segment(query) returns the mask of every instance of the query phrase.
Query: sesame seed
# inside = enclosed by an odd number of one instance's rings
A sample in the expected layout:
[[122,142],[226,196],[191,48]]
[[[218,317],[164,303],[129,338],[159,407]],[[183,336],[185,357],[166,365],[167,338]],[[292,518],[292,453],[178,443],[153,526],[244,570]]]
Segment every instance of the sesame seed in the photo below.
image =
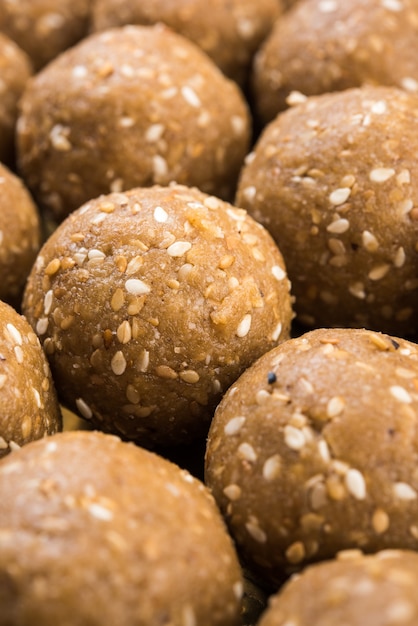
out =
[[305,557],[306,553],[305,548],[303,543],[299,541],[293,543],[286,549],[285,554],[286,558],[289,563],[296,564],[302,562]]
[[335,220],[327,226],[326,230],[329,232],[336,234],[341,234],[345,232],[349,229],[350,225],[349,221],[344,218],[340,218]]
[[342,204],[346,202],[349,197],[351,193],[351,189],[348,187],[341,187],[343,188],[338,188],[331,192],[329,196],[329,200],[332,205],[337,206]]
[[9,448],[8,447],[8,444],[2,436],[0,436],[0,450]]
[[390,523],[390,519],[387,513],[383,509],[377,508],[373,514],[372,519],[372,526],[374,530],[377,534],[381,534],[387,531],[389,527]]
[[262,474],[264,479],[268,481],[272,481],[280,475],[281,471],[281,459],[279,455],[275,454],[266,460],[263,465]]
[[394,398],[400,402],[405,403],[412,403],[412,398],[408,391],[403,387],[398,385],[394,385],[389,388],[389,390],[391,394]]
[[358,500],[364,500],[366,496],[366,484],[364,478],[362,474],[359,470],[355,469],[349,469],[345,475],[345,484],[348,491],[352,496]]
[[127,385],[125,393],[126,397],[131,404],[139,404],[140,400],[140,395],[133,385],[129,384],[130,385]]
[[369,279],[375,281],[376,281],[380,280],[386,276],[389,271],[391,267],[389,264],[383,264],[373,267],[368,274]]
[[327,443],[324,439],[320,439],[318,442],[318,451],[320,455],[322,460],[326,463],[328,463],[331,459],[330,451]]
[[124,320],[119,326],[117,330],[117,337],[120,343],[125,344],[129,342],[131,340],[132,336],[132,332],[131,327],[128,321]]
[[164,365],[160,365],[155,368],[155,372],[157,376],[161,378],[174,380],[177,379],[178,375],[176,371],[172,368],[170,366]]
[[111,521],[114,516],[112,511],[105,507],[99,504],[95,503],[90,503],[87,509],[90,514],[94,517],[100,520],[105,521]]
[[126,116],[124,116],[119,119],[118,123],[121,128],[130,128],[135,125],[135,121],[133,118]]
[[396,252],[393,261],[393,263],[396,268],[400,268],[404,266],[406,259],[406,254],[404,249],[401,245]]
[[370,231],[366,230],[362,232],[362,243],[364,248],[369,252],[375,252],[379,248],[379,244],[377,239]]
[[14,343],[21,346],[23,342],[21,334],[17,328],[12,324],[7,322],[6,327],[10,336],[10,337]]
[[156,142],[160,140],[163,134],[165,129],[164,125],[160,123],[156,123],[148,127],[148,128],[145,133],[145,139],[148,143],[152,143]]
[[162,156],[158,155],[153,155],[153,172],[156,179],[163,179],[167,176],[168,172],[168,165],[166,160]]
[[179,378],[185,382],[188,383],[194,384],[198,382],[200,378],[198,372],[188,369],[190,370],[185,370],[179,373]]
[[271,271],[273,275],[276,279],[280,281],[282,280],[286,277],[286,273],[284,269],[277,265],[276,265],[272,267]]
[[148,368],[149,364],[149,351],[144,349],[141,353],[139,358],[137,362],[137,366],[140,372],[146,372]]
[[126,267],[125,272],[128,275],[136,273],[142,266],[144,262],[142,256],[138,255],[137,255],[130,260]]
[[289,106],[295,106],[295,105],[304,103],[307,99],[307,96],[300,92],[301,91],[294,90],[289,93],[286,99],[286,104]]
[[256,403],[260,406],[264,405],[270,398],[270,394],[267,390],[261,389],[257,391],[256,396]]
[[59,259],[55,258],[49,262],[45,269],[45,274],[49,276],[51,276],[57,272],[60,268],[61,264],[61,262]]
[[242,117],[235,115],[231,117],[231,125],[233,130],[236,135],[240,135],[243,134],[246,128],[246,120]]
[[261,529],[257,522],[251,521],[250,521],[245,524],[247,531],[253,539],[259,543],[265,543],[267,540],[267,536],[265,532]]
[[44,317],[46,318],[41,318],[37,321],[36,326],[36,330],[37,334],[41,336],[47,332],[48,325],[49,323],[48,318]]
[[139,279],[128,279],[125,283],[125,288],[130,294],[137,295],[146,294],[150,292],[151,288],[146,283]]
[[330,399],[327,404],[326,411],[328,417],[331,418],[335,417],[341,414],[345,407],[345,401],[343,397],[339,396],[335,396]]
[[306,442],[305,437],[303,431],[290,425],[286,425],[284,429],[284,436],[285,444],[291,449],[296,451],[300,450],[304,447]]
[[238,450],[238,455],[245,460],[251,462],[255,462],[257,459],[257,455],[252,445],[248,443],[244,442],[239,445]]
[[125,297],[124,293],[122,289],[118,288],[114,293],[112,297],[110,302],[112,310],[116,312],[117,311],[119,311],[122,307],[124,303],[125,299]]
[[127,364],[126,360],[122,352],[123,351],[117,351],[113,357],[111,361],[111,368],[114,374],[118,376],[123,374],[125,372]]
[[236,335],[240,338],[246,337],[245,336],[249,333],[251,326],[252,321],[252,317],[250,314],[246,314],[242,319],[239,324],[236,330]]
[[375,113],[376,114],[384,114],[387,110],[387,104],[384,100],[381,100],[374,102],[371,107],[371,112]]
[[93,249],[88,252],[88,259],[91,260],[101,261],[101,260],[105,259],[106,256],[105,253],[97,249]]
[[160,223],[166,223],[168,219],[168,215],[166,211],[160,206],[157,206],[154,211],[153,216],[156,221]]
[[413,500],[417,498],[417,492],[408,484],[404,482],[396,482],[393,486],[393,490],[395,497],[401,500]]
[[399,0],[381,0],[381,5],[385,8],[389,10],[394,12],[398,12],[402,11],[404,7],[402,2]]
[[50,312],[52,307],[53,297],[53,292],[52,290],[48,290],[44,298],[44,312],[47,316]]
[[74,78],[83,78],[87,76],[88,72],[87,68],[85,66],[81,65],[76,65],[78,66],[74,66],[72,70],[72,74]]
[[13,348],[13,349],[16,359],[19,364],[22,364],[24,360],[24,354],[22,349],[21,346],[18,345]]
[[201,105],[201,101],[200,99],[194,90],[190,87],[186,85],[181,88],[181,93],[185,101],[192,106],[196,108],[200,107]]
[[272,333],[271,337],[273,341],[277,341],[279,338],[282,331],[282,324],[280,321],[276,326]]
[[385,182],[395,175],[395,170],[392,168],[385,168],[376,168],[372,170],[369,175],[369,178],[372,182],[381,183]]
[[20,449],[22,447],[16,442],[10,439],[9,443],[9,447],[11,451],[16,451]]
[[167,249],[167,254],[172,257],[180,257],[187,253],[192,247],[192,243],[185,241],[176,241],[170,245]]
[[242,192],[244,199],[248,202],[252,202],[255,198],[257,191],[257,190],[255,186],[249,186],[244,188]]
[[7,378],[6,374],[0,374],[0,388],[1,390],[4,386],[6,382]]
[[234,484],[230,484],[223,489],[223,492],[229,500],[234,501],[238,500],[241,496],[242,492],[241,488],[238,485]]
[[411,77],[405,77],[401,79],[400,83],[402,87],[403,88],[407,91],[411,92],[415,92],[418,91],[418,81],[415,79]]
[[49,134],[52,146],[58,151],[65,152],[71,150],[72,146],[68,138],[71,129],[60,124],[56,124],[51,130]]

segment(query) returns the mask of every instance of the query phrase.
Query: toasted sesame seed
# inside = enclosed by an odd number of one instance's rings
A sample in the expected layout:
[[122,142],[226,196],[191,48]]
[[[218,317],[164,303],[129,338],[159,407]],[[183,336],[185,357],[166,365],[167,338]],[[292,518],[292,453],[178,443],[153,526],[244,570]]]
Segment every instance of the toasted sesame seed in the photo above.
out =
[[264,405],[270,398],[271,397],[270,393],[267,390],[261,389],[257,391],[255,399],[256,399],[256,403],[260,406]]
[[234,501],[238,500],[241,496],[242,492],[241,488],[238,485],[234,484],[230,484],[223,489],[223,492],[229,500]]
[[359,470],[355,469],[349,469],[345,475],[345,485],[349,493],[355,498],[359,500],[365,499],[366,495],[366,485],[365,480],[362,474]]
[[296,451],[300,450],[304,447],[306,442],[305,437],[303,431],[288,424],[284,429],[284,440],[286,445],[291,449]]
[[120,310],[124,304],[125,300],[125,296],[123,290],[119,288],[117,288],[112,296],[110,303],[112,310],[116,312]]
[[125,283],[125,288],[130,294],[137,295],[146,294],[150,292],[151,290],[150,286],[143,281],[139,279],[128,279]]
[[271,271],[273,275],[276,279],[280,281],[282,280],[286,277],[286,273],[284,269],[277,265],[276,265],[272,267]]
[[412,398],[408,391],[403,387],[398,385],[394,385],[389,388],[390,393],[393,397],[400,402],[405,403],[412,403]]
[[369,252],[375,252],[379,248],[379,244],[377,239],[370,231],[366,230],[362,232],[362,243],[364,248]]
[[193,370],[189,369],[187,370],[181,371],[179,374],[179,378],[185,382],[188,383],[193,384],[197,383],[200,379],[199,373]]
[[12,341],[16,344],[21,346],[23,343],[22,337],[20,331],[11,323],[7,323],[6,326],[8,332]]
[[157,206],[154,210],[153,216],[156,221],[160,223],[166,223],[168,219],[168,215],[166,211],[160,206]]
[[181,88],[181,93],[185,101],[192,106],[198,109],[201,105],[201,101],[197,94],[196,93],[191,87],[186,85]]
[[370,171],[369,178],[372,182],[381,183],[385,182],[395,175],[395,170],[392,168],[386,168],[380,167],[382,168],[376,168]]
[[349,197],[351,193],[351,189],[348,187],[341,187],[343,188],[338,188],[331,192],[329,196],[329,200],[332,205],[337,206],[345,203]]
[[145,139],[148,143],[152,143],[156,142],[160,140],[164,132],[165,128],[163,124],[159,123],[155,123],[148,127],[148,128],[145,133]]
[[350,226],[350,222],[347,219],[343,218],[338,218],[329,224],[326,229],[329,232],[336,234],[342,234],[348,230]]
[[390,519],[387,513],[383,509],[379,508],[374,511],[372,518],[372,526],[374,530],[377,534],[381,534],[387,531],[389,527],[390,523]]
[[170,379],[173,380],[178,378],[178,374],[177,373],[174,369],[169,366],[165,365],[160,365],[155,368],[155,372],[158,377],[166,379]]
[[396,268],[400,268],[404,266],[406,259],[406,254],[404,249],[401,245],[397,250],[394,257],[393,262],[393,263]]
[[125,344],[129,342],[131,340],[132,336],[132,332],[131,327],[128,321],[124,320],[119,326],[117,330],[117,337],[120,342],[120,343]]
[[302,562],[306,555],[305,545],[300,541],[298,541],[293,543],[286,549],[285,554],[286,558],[289,563],[296,564]]
[[237,329],[236,330],[236,335],[241,338],[245,337],[249,332],[251,327],[252,319],[252,318],[251,314],[246,314],[242,319],[238,325]]
[[391,267],[389,264],[381,264],[377,266],[376,266],[370,270],[368,274],[368,278],[371,280],[376,281],[380,280],[386,276],[389,271]]
[[51,130],[49,134],[52,146],[58,151],[65,152],[71,150],[72,146],[68,138],[71,129],[60,124],[56,124]]
[[267,540],[267,536],[265,532],[261,529],[257,521],[249,520],[245,525],[246,530],[254,540],[259,543],[265,543]]
[[130,403],[135,405],[140,403],[140,395],[136,388],[131,384],[128,384],[126,388],[125,394],[127,399]]
[[393,486],[393,492],[396,497],[401,500],[415,500],[417,497],[417,492],[408,484],[404,482],[396,482]]
[[325,439],[320,439],[318,442],[318,451],[320,455],[322,460],[326,463],[330,463],[329,462],[331,458],[329,447]]
[[111,361],[111,368],[114,374],[118,376],[123,374],[124,373],[126,369],[127,363],[122,351],[117,351],[114,355]]
[[275,479],[280,475],[281,471],[281,467],[282,465],[280,456],[277,453],[266,460],[263,465],[262,473],[264,480],[271,481]]
[[327,416],[330,418],[336,417],[342,413],[345,407],[345,401],[343,397],[339,396],[334,396],[328,401],[326,409]]
[[60,269],[61,263],[60,259],[56,258],[49,262],[44,271],[46,275],[51,276],[57,272]]
[[241,443],[238,447],[238,455],[243,459],[250,462],[255,462],[257,459],[257,455],[252,445],[248,443],[244,442],[245,443]]
[[176,241],[170,245],[167,249],[167,254],[172,257],[180,257],[187,253],[192,247],[192,243],[185,241]]
[[44,317],[39,319],[36,324],[36,330],[37,334],[41,336],[47,332],[48,325],[49,323],[48,318]]

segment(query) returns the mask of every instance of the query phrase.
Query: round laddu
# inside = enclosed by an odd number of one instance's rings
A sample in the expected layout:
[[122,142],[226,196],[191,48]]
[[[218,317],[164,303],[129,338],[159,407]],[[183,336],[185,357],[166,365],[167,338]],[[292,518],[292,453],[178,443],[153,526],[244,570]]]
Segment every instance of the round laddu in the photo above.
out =
[[58,432],[62,427],[62,418],[48,363],[39,341],[28,322],[9,305],[0,300],[0,444],[0,459],[12,451],[32,441]]
[[185,443],[206,434],[213,411],[223,392],[256,358],[288,337],[292,313],[288,281],[280,252],[265,229],[240,209],[195,189],[174,185],[167,187],[138,188],[123,193],[99,197],[72,213],[54,232],[41,250],[28,281],[23,304],[24,311],[39,336],[50,361],[59,394],[64,403],[100,428],[147,445],[170,445]]
[[18,102],[24,90],[27,81],[31,75],[32,69],[28,57],[14,42],[0,32],[0,149],[0,162],[4,163],[10,166],[14,164],[15,152],[15,128],[18,115]]
[[78,42],[87,32],[91,0],[0,0],[0,30],[13,40],[28,54],[35,69],[38,70],[66,49]]
[[154,454],[112,436],[96,432],[60,433],[51,438],[31,444],[7,458],[0,464],[0,576],[1,624],[56,626],[100,626],[107,624],[146,626],[174,625],[238,626],[243,583],[240,567],[230,538],[212,498],[202,483],[177,466]]
[[0,299],[11,304],[16,308],[20,307],[21,300],[27,277],[31,269],[41,245],[41,231],[40,220],[37,209],[29,193],[20,179],[0,163],[0,273],[1,277],[0,286]]
[[209,58],[192,42],[161,25],[151,26],[125,26],[92,35],[51,63],[31,81],[24,93],[17,137],[18,159],[22,174],[41,205],[60,219],[85,202],[101,194],[142,186],[174,182],[196,186],[219,197],[230,199],[235,190],[237,177],[249,145],[250,126],[248,107],[236,83],[227,79]]
[[336,0],[299,0],[292,9],[277,20],[270,34],[264,41],[254,59],[252,74],[252,89],[256,109],[261,121],[267,124],[294,99],[301,93],[307,96],[367,85],[389,85],[398,87],[414,93],[418,91],[418,9],[415,0]]
[[281,14],[281,5],[279,0],[262,0],[256,3],[251,0],[212,0],[208,11],[207,0],[178,0],[174,3],[170,0],[153,0],[145,3],[140,0],[96,0],[92,8],[92,31],[101,31],[114,27],[129,24],[151,25],[158,22],[162,22],[194,42],[206,52],[220,69],[228,76],[242,85],[246,84],[253,55],[269,33],[275,20]]
[[341,553],[338,559],[309,567],[299,575],[294,577],[277,593],[270,600],[270,605],[259,622],[259,626],[284,626],[292,624],[300,626],[332,626],[338,624],[350,624],[350,626],[390,626],[394,625],[415,626],[418,618],[418,603],[416,591],[418,580],[418,555],[411,551],[384,550],[375,555],[363,555],[354,551]]
[[307,327],[349,326],[370,328],[410,338],[418,332],[418,253],[417,249],[418,219],[418,173],[415,138],[418,134],[418,97],[393,87],[364,87],[310,98],[283,113],[267,126],[242,171],[235,202],[268,228],[283,254],[296,299],[295,308],[299,321]]
[[418,549],[418,473],[416,464],[418,409],[418,346],[411,342],[363,329],[317,329],[282,344],[263,356],[232,385],[218,406],[209,433],[206,456],[205,480],[227,520],[230,530],[245,561],[273,588],[288,574],[311,562],[332,558],[340,550],[356,548],[371,552],[387,548]]

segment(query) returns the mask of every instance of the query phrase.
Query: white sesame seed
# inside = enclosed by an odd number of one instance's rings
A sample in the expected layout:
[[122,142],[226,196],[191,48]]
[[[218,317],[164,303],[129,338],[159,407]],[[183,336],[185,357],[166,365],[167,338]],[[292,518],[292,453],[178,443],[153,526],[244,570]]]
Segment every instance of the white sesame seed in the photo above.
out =
[[135,121],[133,118],[126,116],[124,116],[120,118],[118,123],[121,128],[130,128],[135,125]]
[[135,273],[142,267],[143,263],[143,257],[139,255],[137,255],[130,260],[126,267],[125,273],[128,275],[134,274]]
[[36,388],[33,387],[32,390],[35,400],[36,405],[38,408],[42,408],[42,404],[41,399],[39,392]]
[[53,299],[53,292],[52,290],[48,290],[45,295],[44,300],[44,311],[45,315],[49,314],[51,310]]
[[233,586],[233,591],[235,596],[237,600],[240,600],[242,598],[244,591],[243,583],[241,581],[237,581]]
[[406,259],[406,254],[404,249],[401,245],[396,252],[393,261],[394,265],[396,268],[400,268],[404,266]]
[[73,77],[78,78],[83,78],[88,75],[88,71],[86,67],[82,65],[77,65],[73,67],[72,72]]
[[348,187],[341,187],[343,188],[338,188],[331,192],[329,196],[329,200],[332,205],[337,206],[342,204],[346,202],[349,197],[351,193],[351,189]]
[[243,416],[237,416],[228,421],[224,428],[224,433],[228,436],[234,435],[238,433],[240,431],[246,420],[247,419]]
[[327,226],[327,231],[336,234],[341,234],[345,232],[349,229],[350,225],[349,221],[344,218],[340,218],[335,220]]
[[398,175],[396,177],[398,184],[409,184],[411,181],[410,171],[407,169],[405,169],[400,171]]
[[156,221],[160,223],[166,223],[168,219],[168,215],[166,211],[160,206],[157,206],[154,211],[153,216]]
[[370,171],[369,178],[372,182],[381,183],[385,182],[395,175],[395,170],[392,168],[386,168],[380,167],[382,168],[376,168]]
[[267,540],[267,536],[265,532],[260,528],[258,524],[250,521],[245,524],[247,531],[253,539],[259,543],[265,543]]
[[387,104],[384,100],[380,100],[375,102],[374,102],[371,107],[371,112],[372,112],[376,114],[382,114],[386,112],[387,110]]
[[70,129],[60,124],[56,124],[51,130],[49,134],[52,146],[57,150],[62,152],[71,150],[72,145],[68,139],[68,136],[70,132]]
[[322,0],[319,4],[319,11],[323,13],[330,13],[336,11],[337,7],[337,2],[334,0]]
[[257,391],[256,396],[256,403],[260,406],[264,405],[270,398],[270,394],[267,390],[261,389]]
[[235,115],[231,117],[231,125],[233,130],[236,135],[240,135],[243,134],[246,128],[246,121],[243,117]]
[[414,206],[413,202],[411,199],[407,199],[400,202],[399,202],[397,206],[401,215],[406,215],[411,211]]
[[243,39],[251,39],[254,35],[256,28],[256,26],[252,20],[243,17],[237,20],[236,27],[238,32]]
[[245,337],[249,332],[251,327],[252,319],[252,318],[251,314],[246,314],[242,319],[238,325],[237,329],[236,330],[236,335],[241,338]]
[[366,230],[362,232],[362,243],[364,248],[369,252],[375,252],[379,248],[379,244],[377,239],[376,238],[370,231]]
[[327,416],[331,418],[340,415],[343,411],[345,407],[345,401],[343,397],[339,396],[334,396],[328,401],[326,409]]
[[386,276],[389,271],[391,267],[389,264],[380,264],[382,265],[375,266],[368,274],[369,279],[375,281],[376,281],[380,280]]
[[223,492],[229,500],[234,501],[238,500],[241,496],[242,492],[241,488],[238,485],[234,484],[230,484],[223,489]]
[[111,361],[111,368],[114,374],[118,376],[123,374],[124,373],[126,369],[127,363],[122,351],[117,351],[114,355]]
[[44,317],[39,319],[36,324],[36,331],[38,335],[42,335],[46,333],[47,332],[48,324],[48,318]]
[[244,442],[245,443],[241,443],[238,447],[238,455],[245,460],[251,462],[255,462],[257,459],[257,455],[252,445],[248,443]]
[[96,249],[91,249],[88,253],[88,259],[91,260],[100,260],[98,261],[105,259],[106,256],[105,253],[100,250]]
[[412,398],[408,391],[403,387],[398,385],[394,385],[389,388],[389,390],[391,394],[394,398],[400,402],[404,403],[408,403],[408,404],[412,402]]
[[307,96],[299,91],[295,90],[292,90],[286,99],[286,104],[289,106],[295,106],[295,105],[304,103],[307,99]]
[[273,275],[276,279],[280,281],[284,279],[286,276],[286,272],[280,266],[276,265],[272,267],[271,271]]
[[128,279],[125,283],[125,289],[133,295],[140,295],[149,293],[151,290],[150,286],[146,284],[146,283],[139,279]]
[[22,345],[23,341],[22,342],[22,337],[20,331],[12,324],[7,322],[6,327],[13,342],[18,345]]
[[139,358],[137,364],[139,371],[144,372],[146,372],[148,368],[150,359],[149,351],[144,349],[141,353]]
[[120,343],[125,344],[129,342],[131,340],[132,336],[132,330],[129,321],[125,320],[119,325],[119,326],[117,330],[117,337]]
[[322,459],[325,463],[330,463],[328,462],[332,459],[331,458],[329,447],[327,443],[324,439],[320,439],[318,442],[318,451]]
[[417,492],[408,484],[404,482],[396,482],[393,486],[393,490],[395,497],[401,500],[413,500],[417,498]]
[[23,363],[24,359],[24,355],[21,346],[17,345],[18,346],[14,346],[13,350],[17,361],[19,364]]
[[201,101],[197,94],[196,93],[191,87],[187,86],[183,86],[181,89],[181,93],[185,101],[192,106],[196,108],[200,107],[201,105]]
[[153,143],[159,141],[161,138],[163,134],[165,129],[164,125],[160,123],[156,123],[148,127],[148,128],[145,133],[145,140],[149,143]]
[[88,507],[88,512],[94,517],[100,520],[105,521],[111,521],[114,516],[113,512],[109,509],[99,504],[95,503],[91,503]]
[[345,481],[345,485],[349,493],[355,498],[359,500],[365,499],[366,495],[366,484],[364,478],[362,474],[359,470],[355,469],[349,469],[345,475],[344,479]]
[[277,341],[279,338],[282,331],[282,324],[283,323],[279,322],[274,329],[272,333],[271,337],[273,341]]
[[157,178],[163,178],[167,176],[168,170],[168,166],[167,162],[162,156],[158,155],[154,155],[152,161],[153,159],[153,168],[154,176]]
[[306,442],[305,437],[303,431],[288,424],[284,429],[284,440],[286,445],[291,449],[296,451],[300,450],[304,447]]
[[264,479],[268,481],[272,481],[280,475],[281,471],[281,460],[279,455],[275,454],[266,460],[263,465],[262,474]]
[[257,191],[257,188],[254,186],[248,186],[243,189],[242,193],[244,198],[247,202],[251,202],[255,199]]
[[402,11],[404,7],[402,2],[399,0],[381,0],[381,5],[385,8],[389,10],[394,12],[398,12]]
[[167,254],[172,257],[180,257],[187,253],[192,247],[192,243],[185,241],[176,241],[170,245],[167,249]]

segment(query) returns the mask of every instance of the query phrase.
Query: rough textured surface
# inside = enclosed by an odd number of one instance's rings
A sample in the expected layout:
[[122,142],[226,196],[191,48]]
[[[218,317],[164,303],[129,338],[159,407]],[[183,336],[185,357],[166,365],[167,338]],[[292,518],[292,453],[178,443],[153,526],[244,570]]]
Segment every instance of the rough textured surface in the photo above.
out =
[[262,357],[240,377],[228,391],[218,407],[209,432],[206,462],[206,481],[225,516],[242,555],[273,589],[282,576],[311,562],[331,558],[340,550],[357,547],[369,553],[386,548],[406,548],[416,550],[418,546],[418,474],[416,465],[418,410],[418,348],[416,344],[371,331],[352,329],[319,329],[285,342]]
[[418,132],[418,97],[392,87],[366,87],[310,98],[278,116],[265,130],[242,172],[235,202],[268,228],[282,251],[296,299],[295,308],[299,321],[309,327],[346,326],[366,327],[403,336],[414,336],[418,331],[418,253],[417,246],[418,222],[418,173],[415,138]]
[[256,358],[288,337],[292,313],[289,286],[281,254],[266,231],[243,211],[197,190],[181,186],[157,187],[104,196],[88,203],[68,217],[51,236],[42,249],[29,278],[23,305],[24,312],[40,337],[49,359],[60,396],[65,404],[93,421],[94,425],[148,445],[155,443],[171,445],[205,436],[214,408],[225,390]]
[[196,625],[235,626],[239,623],[242,576],[232,543],[213,500],[203,485],[189,474],[160,457],[110,435],[80,431],[73,433],[63,433],[30,445],[11,455],[0,464],[0,576],[1,624],[56,626],[101,626],[106,623],[124,626]]
[[28,322],[11,307],[0,300],[0,459],[11,451],[32,441],[55,433],[61,429],[62,425],[61,415],[48,363],[42,350],[38,339]]
[[348,624],[352,626],[401,626],[415,626],[418,618],[418,601],[416,591],[418,580],[418,555],[414,552],[389,550],[370,556],[364,556],[360,553],[342,552],[337,560],[309,567],[299,576],[294,577],[280,592],[271,598],[269,608],[264,614],[258,626],[334,626],[338,624]]
[[41,245],[41,231],[39,215],[30,195],[20,179],[0,163],[0,273],[1,277],[0,286],[0,299],[11,304],[17,308],[20,307],[21,300],[26,280]]
[[278,20],[256,56],[253,71],[253,89],[258,113],[263,122],[268,122],[287,106],[287,99],[294,91],[309,95],[313,95],[355,87],[365,84],[398,86],[412,92],[418,92],[418,8],[415,0],[301,0]]
[[32,69],[28,57],[14,42],[4,35],[0,33],[0,161],[8,165],[13,165],[15,156],[15,128],[18,115],[18,101],[24,90],[27,81],[31,75]]
[[92,30],[102,30],[127,24],[138,24],[149,25],[162,22],[194,42],[205,51],[225,74],[243,86],[246,82],[252,58],[254,54],[270,31],[275,20],[280,14],[280,0],[261,0],[256,3],[252,0],[211,0],[209,11],[207,0],[149,0],[145,3],[141,0],[96,0],[92,10]]
[[59,219],[101,193],[175,181],[182,184],[193,185],[217,196],[230,198],[235,192],[236,180],[249,144],[250,126],[248,108],[238,85],[226,78],[210,59],[192,42],[161,25],[153,26],[128,26],[92,35],[76,46],[61,55],[31,81],[23,97],[17,140],[19,164],[24,177],[41,205],[51,211]]
[[28,54],[35,69],[38,70],[64,50],[73,45],[86,34],[91,0],[0,0],[0,30],[12,39]]

